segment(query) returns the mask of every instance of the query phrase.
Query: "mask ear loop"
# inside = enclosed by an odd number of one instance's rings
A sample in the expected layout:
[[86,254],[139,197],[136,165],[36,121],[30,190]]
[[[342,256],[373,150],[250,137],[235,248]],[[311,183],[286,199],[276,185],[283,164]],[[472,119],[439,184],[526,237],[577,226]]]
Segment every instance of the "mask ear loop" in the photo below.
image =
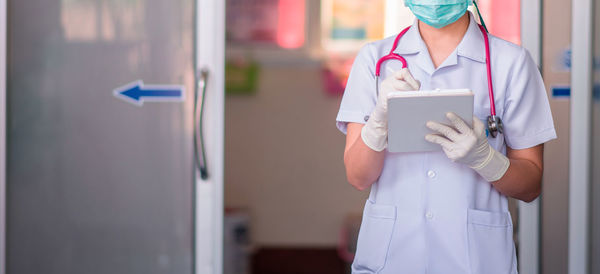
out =
[[489,33],[489,32],[484,21],[477,4],[477,0],[473,0],[473,3],[475,7],[480,21],[485,30],[485,31]]

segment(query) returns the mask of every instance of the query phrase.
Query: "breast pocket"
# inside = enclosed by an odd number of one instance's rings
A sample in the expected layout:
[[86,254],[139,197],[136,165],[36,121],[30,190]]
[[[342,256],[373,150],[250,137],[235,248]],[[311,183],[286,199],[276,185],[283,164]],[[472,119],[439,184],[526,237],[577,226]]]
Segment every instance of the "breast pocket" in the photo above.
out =
[[472,274],[510,274],[517,273],[514,245],[512,235],[512,223],[510,213],[506,212],[492,212],[470,209],[468,209],[468,221],[467,225],[469,254]]
[[379,205],[367,200],[358,238],[357,250],[352,267],[352,273],[378,273],[385,265],[389,247],[392,236],[396,218],[396,207],[388,205]]

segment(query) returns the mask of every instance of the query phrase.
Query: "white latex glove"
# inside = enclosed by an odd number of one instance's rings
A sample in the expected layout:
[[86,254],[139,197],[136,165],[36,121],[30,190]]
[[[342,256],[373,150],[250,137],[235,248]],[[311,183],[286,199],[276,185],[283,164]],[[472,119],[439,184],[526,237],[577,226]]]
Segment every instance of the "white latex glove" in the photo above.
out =
[[376,105],[370,116],[368,121],[362,129],[361,134],[363,141],[367,146],[375,151],[383,151],[387,146],[388,123],[387,114],[388,94],[395,91],[415,91],[420,89],[420,82],[414,79],[407,68],[404,68],[387,77],[380,85],[379,92]]
[[449,159],[453,161],[465,164],[473,169],[489,182],[493,182],[499,180],[505,173],[510,165],[510,161],[506,156],[492,148],[487,139],[484,124],[478,118],[474,117],[472,130],[460,117],[453,113],[448,113],[447,117],[453,125],[453,128],[440,123],[430,121],[425,125],[430,129],[438,132],[440,134],[429,134],[425,137],[427,141],[441,145],[443,150]]

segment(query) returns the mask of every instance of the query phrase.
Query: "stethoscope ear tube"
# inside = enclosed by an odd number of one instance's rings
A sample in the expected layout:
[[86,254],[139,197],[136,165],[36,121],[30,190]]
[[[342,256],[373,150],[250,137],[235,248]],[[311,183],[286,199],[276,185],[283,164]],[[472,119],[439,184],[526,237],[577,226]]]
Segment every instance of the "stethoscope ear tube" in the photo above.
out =
[[481,24],[487,33],[488,32],[489,32],[485,23],[481,14],[476,0],[473,0],[473,3],[477,12],[479,19],[481,23]]

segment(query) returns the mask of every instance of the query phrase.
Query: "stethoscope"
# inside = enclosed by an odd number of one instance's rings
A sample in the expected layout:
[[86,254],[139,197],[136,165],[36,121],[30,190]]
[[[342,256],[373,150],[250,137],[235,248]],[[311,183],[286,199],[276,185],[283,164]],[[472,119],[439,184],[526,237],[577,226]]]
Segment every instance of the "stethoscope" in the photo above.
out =
[[[503,125],[501,119],[496,114],[491,69],[491,65],[488,34],[483,25],[478,25],[483,35],[486,55],[486,64],[488,85],[490,105],[490,115],[487,120],[487,128],[489,135],[494,138],[499,134],[503,134]],[[391,50],[389,54],[384,56],[377,61],[375,75],[376,79],[376,90],[379,95],[379,80],[381,67],[383,63],[389,60],[399,60],[402,64],[402,68],[407,68],[407,61],[401,56],[394,52],[397,48],[399,41],[410,28],[411,27],[407,27],[396,37]]]

